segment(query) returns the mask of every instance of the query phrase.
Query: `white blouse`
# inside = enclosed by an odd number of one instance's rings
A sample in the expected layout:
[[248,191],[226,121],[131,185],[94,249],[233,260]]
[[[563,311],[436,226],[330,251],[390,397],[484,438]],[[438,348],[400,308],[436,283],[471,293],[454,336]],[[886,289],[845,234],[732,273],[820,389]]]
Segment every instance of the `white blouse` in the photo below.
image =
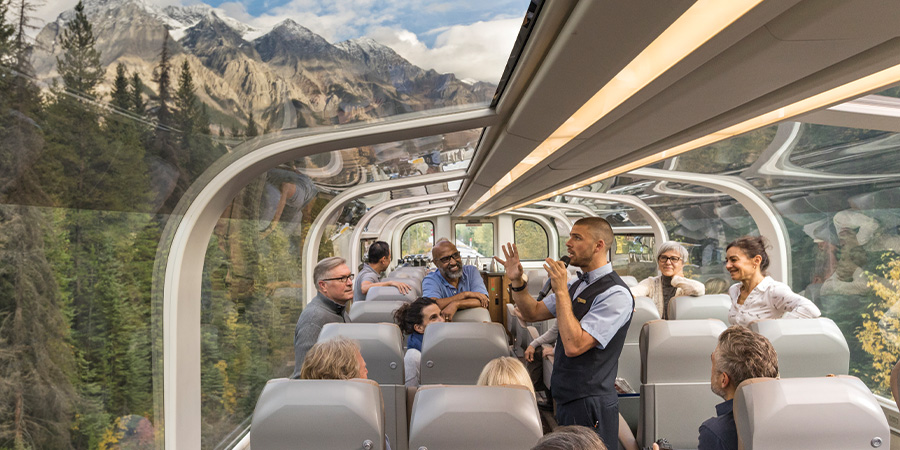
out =
[[728,313],[729,323],[748,327],[750,323],[758,320],[784,318],[788,319],[811,318],[819,317],[821,313],[817,306],[808,299],[793,292],[789,286],[766,276],[748,295],[743,305],[737,303],[740,293],[741,283],[733,284],[728,291],[733,303]]

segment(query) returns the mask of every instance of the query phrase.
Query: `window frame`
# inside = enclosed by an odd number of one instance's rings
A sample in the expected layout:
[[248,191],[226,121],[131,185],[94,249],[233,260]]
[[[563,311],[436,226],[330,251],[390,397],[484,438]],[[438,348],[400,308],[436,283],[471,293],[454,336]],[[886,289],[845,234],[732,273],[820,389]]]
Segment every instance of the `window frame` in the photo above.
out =
[[550,256],[550,237],[548,231],[540,223],[535,220],[530,218],[520,217],[516,217],[513,221],[513,241],[518,247],[516,232],[516,226],[519,221],[525,221],[530,222],[536,225],[539,229],[543,231],[545,239],[544,253],[544,257],[536,259],[521,259],[521,261],[543,261]]
[[402,231],[400,235],[400,253],[398,256],[398,260],[408,256],[404,251],[403,244],[404,237],[406,232],[412,227],[421,223],[425,223],[426,222],[430,224],[432,228],[432,238],[434,238],[434,233],[436,228],[434,222],[430,219],[425,219],[421,220],[417,220],[405,226]]

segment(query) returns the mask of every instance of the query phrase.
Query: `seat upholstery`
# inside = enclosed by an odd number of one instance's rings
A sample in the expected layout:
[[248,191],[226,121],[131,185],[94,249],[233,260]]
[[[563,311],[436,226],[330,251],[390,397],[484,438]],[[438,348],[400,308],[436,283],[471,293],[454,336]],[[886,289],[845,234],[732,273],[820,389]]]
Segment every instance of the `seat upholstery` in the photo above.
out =
[[633,314],[631,323],[627,332],[624,346],[619,359],[617,377],[623,378],[635,389],[639,388],[640,384],[640,377],[641,365],[639,341],[641,329],[646,322],[660,319],[658,311],[653,301],[647,297],[637,297],[635,300],[635,310]]
[[357,341],[367,366],[369,378],[381,384],[396,384],[403,385],[405,381],[404,376],[402,341],[402,333],[397,325],[385,323],[329,323],[323,327],[318,338],[320,342],[340,336]]
[[366,295],[366,301],[399,301],[412,302],[418,297],[413,289],[406,294],[401,294],[397,288],[393,286],[373,286],[368,291]]
[[753,323],[750,328],[769,339],[778,356],[780,378],[799,377],[812,377],[825,376],[830,374],[845,375],[849,374],[849,348],[842,332],[832,320],[827,318],[818,318],[814,319],[780,319],[764,320]]
[[634,276],[624,275],[619,277],[626,283],[626,285],[630,288],[636,286],[640,283],[638,281]]
[[710,390],[711,355],[717,344],[719,334],[727,328],[720,320],[708,319],[706,320],[652,321],[644,324],[640,336],[641,367],[640,414],[638,425],[638,438],[642,445],[648,445],[660,438],[667,438],[674,448],[697,448],[697,426],[715,413],[715,406],[722,400]]
[[541,423],[534,396],[527,388],[519,386],[422,386],[417,390],[411,414],[409,443],[411,449],[446,450],[470,449],[518,450],[531,448],[542,435]]
[[528,278],[527,285],[528,283],[527,290],[532,297],[537,298],[540,291],[548,279],[547,271],[543,269],[529,269],[525,271]]
[[452,319],[453,322],[491,322],[490,312],[486,308],[478,307],[477,308],[473,308],[458,310],[455,314]]
[[348,314],[352,323],[393,323],[393,315],[396,310],[407,302],[402,301],[364,301],[353,303]]
[[506,327],[508,332],[515,338],[515,327],[516,317],[514,311],[515,305],[511,303],[507,303],[506,306],[507,313],[506,316]]
[[420,367],[420,384],[474,384],[486,363],[495,358],[503,356],[510,356],[505,333],[501,325],[496,323],[433,323],[425,329]]
[[[368,448],[380,450],[385,448],[384,417],[381,394],[377,383],[370,380],[301,380],[275,379],[268,382],[259,397],[252,418],[250,434],[250,446],[255,450],[290,449],[301,449]],[[334,428],[339,423],[342,427]]]
[[[374,324],[364,323],[332,323],[324,325],[317,340],[322,341],[342,336],[359,342],[362,357],[366,362],[369,379],[379,383],[382,393],[385,414],[384,429],[394,449],[401,450],[406,448],[407,430],[406,395],[401,331],[397,325],[385,323]],[[372,302],[372,304],[378,304],[383,302]]]
[[746,450],[783,448],[788,449],[835,449],[890,448],[890,430],[885,416],[875,396],[858,378],[845,376],[832,377],[778,379],[762,378],[747,380],[738,387],[734,403],[734,415],[738,433],[739,447]]
[[672,320],[718,319],[724,323],[728,323],[728,313],[731,307],[731,300],[729,296],[725,294],[715,294],[695,297],[689,296],[681,296],[673,298],[669,303],[668,308],[668,318]]

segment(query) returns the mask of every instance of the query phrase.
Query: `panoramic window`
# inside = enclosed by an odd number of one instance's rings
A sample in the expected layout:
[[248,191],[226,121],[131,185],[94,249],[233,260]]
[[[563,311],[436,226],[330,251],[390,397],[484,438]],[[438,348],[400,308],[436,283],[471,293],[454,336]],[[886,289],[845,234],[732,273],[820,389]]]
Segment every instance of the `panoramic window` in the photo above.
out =
[[549,241],[547,233],[541,225],[533,220],[525,219],[517,219],[514,224],[514,239],[520,255],[520,260],[543,260],[549,257]]
[[489,258],[494,256],[494,227],[493,223],[456,223],[455,228],[456,245],[465,261],[467,257],[473,262],[477,257],[484,265],[490,262],[485,257]]
[[401,238],[401,257],[413,255],[426,254],[430,257],[430,253],[433,246],[434,238],[434,224],[430,221],[422,221],[409,225],[404,231]]

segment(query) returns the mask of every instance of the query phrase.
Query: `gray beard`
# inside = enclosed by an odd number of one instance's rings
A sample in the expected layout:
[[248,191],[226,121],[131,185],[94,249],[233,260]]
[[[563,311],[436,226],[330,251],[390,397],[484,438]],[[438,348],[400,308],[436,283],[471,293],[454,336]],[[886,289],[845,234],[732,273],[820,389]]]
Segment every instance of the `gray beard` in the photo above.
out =
[[455,273],[453,273],[448,270],[442,270],[441,272],[444,277],[449,280],[454,280],[459,279],[463,276],[462,266],[459,271]]

